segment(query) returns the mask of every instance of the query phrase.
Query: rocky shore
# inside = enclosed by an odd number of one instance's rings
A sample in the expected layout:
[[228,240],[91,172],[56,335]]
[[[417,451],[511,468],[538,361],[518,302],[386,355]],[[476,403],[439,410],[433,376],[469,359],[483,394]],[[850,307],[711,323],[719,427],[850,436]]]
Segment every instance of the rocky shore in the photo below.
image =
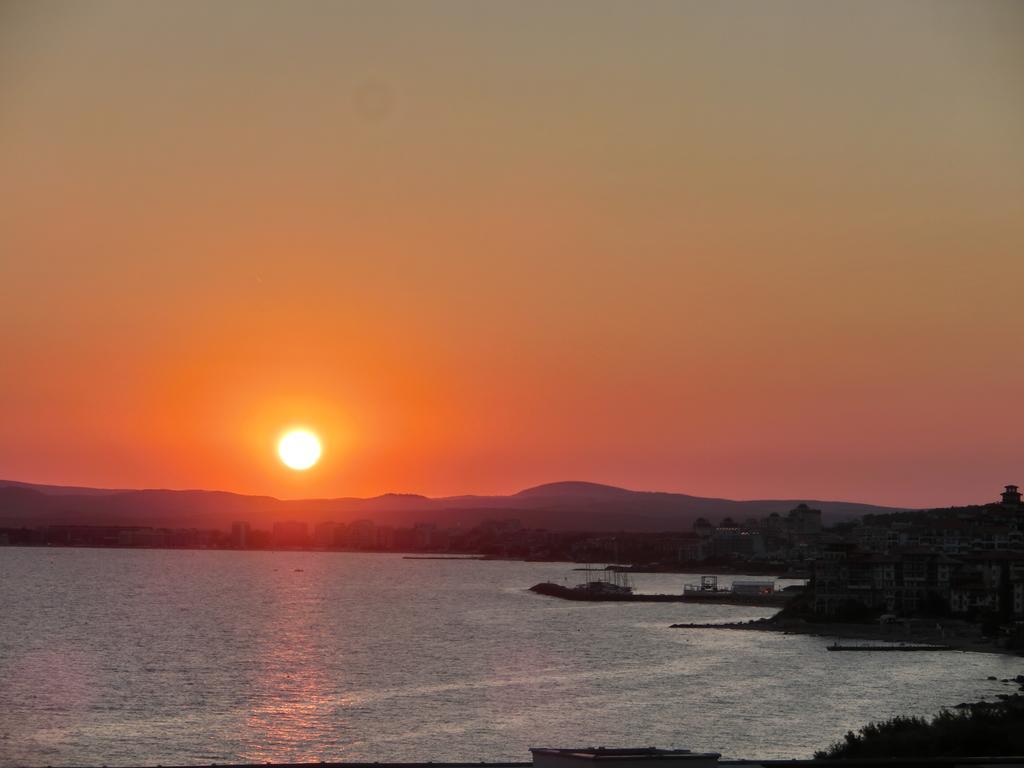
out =
[[956,620],[943,620],[936,622],[911,622],[887,625],[810,622],[801,619],[772,617],[741,622],[717,623],[682,623],[670,625],[677,629],[712,629],[779,632],[786,634],[799,634],[826,637],[831,639],[900,642],[908,642],[949,646],[957,650],[975,652],[1022,655],[1019,650],[1004,648],[992,639],[982,636],[979,625]]

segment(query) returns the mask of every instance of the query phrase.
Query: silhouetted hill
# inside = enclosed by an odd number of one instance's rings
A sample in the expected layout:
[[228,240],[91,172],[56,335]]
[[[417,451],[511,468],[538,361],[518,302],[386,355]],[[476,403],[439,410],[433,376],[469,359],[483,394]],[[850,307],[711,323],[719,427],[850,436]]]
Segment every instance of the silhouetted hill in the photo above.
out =
[[535,497],[550,498],[565,497],[598,499],[621,498],[638,492],[613,486],[581,481],[560,481],[541,485],[525,489],[513,495],[517,498],[526,498]]
[[122,492],[122,489],[104,489],[85,487],[35,484],[16,481],[0,480],[0,487],[14,487],[33,490],[45,493],[49,495],[107,495]]
[[345,522],[365,518],[382,525],[406,526],[426,521],[469,527],[488,519],[516,517],[526,526],[556,530],[619,530],[652,531],[688,530],[698,517],[743,519],[775,512],[784,514],[802,500],[822,510],[827,524],[864,515],[894,512],[893,508],[847,502],[820,501],[809,499],[735,501],[671,493],[635,491],[588,482],[557,482],[534,487],[509,496],[463,496],[433,498],[412,494],[387,494],[372,498],[350,498],[287,500],[217,491],[189,490],[110,490],[39,485],[0,479],[0,526],[11,527],[54,524],[131,525],[182,528],[228,528],[233,521],[244,520],[262,528],[281,520],[328,521]]

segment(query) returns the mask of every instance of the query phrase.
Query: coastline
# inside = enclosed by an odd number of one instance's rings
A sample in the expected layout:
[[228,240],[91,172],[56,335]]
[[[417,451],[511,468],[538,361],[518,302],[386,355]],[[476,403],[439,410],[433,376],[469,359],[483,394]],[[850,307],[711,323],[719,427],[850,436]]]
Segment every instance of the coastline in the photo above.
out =
[[956,651],[1021,656],[1022,651],[1000,647],[994,640],[982,636],[978,625],[956,620],[941,621],[941,630],[934,623],[929,626],[883,625],[809,622],[798,619],[780,619],[773,617],[740,622],[714,623],[679,623],[670,625],[675,629],[713,629],[774,632],[785,634],[801,634],[841,640],[860,640],[898,643],[902,642],[948,646]]
[[[206,545],[156,546],[105,544],[8,543],[0,545],[0,549],[60,550],[65,549],[88,550],[188,551],[267,552],[300,552],[375,555],[400,555],[409,560],[460,560],[482,562],[563,563],[575,571],[588,571],[583,562],[562,557],[545,558],[498,555],[472,551],[428,551],[402,548],[394,549],[361,549],[338,547],[243,547]],[[750,576],[773,575],[777,578],[805,579],[807,575],[795,575],[783,568],[764,568],[747,564],[725,565],[703,565],[699,562],[667,567],[633,566],[614,568],[603,567],[599,570],[620,570],[631,573],[664,574],[697,574]]]

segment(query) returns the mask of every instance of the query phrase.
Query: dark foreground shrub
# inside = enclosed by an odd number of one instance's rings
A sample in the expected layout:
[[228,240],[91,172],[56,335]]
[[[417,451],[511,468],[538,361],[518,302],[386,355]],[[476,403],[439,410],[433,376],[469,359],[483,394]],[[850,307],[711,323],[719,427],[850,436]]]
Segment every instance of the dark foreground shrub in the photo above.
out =
[[944,710],[932,719],[899,716],[879,723],[869,723],[856,733],[848,732],[843,740],[814,755],[819,759],[852,758],[898,758],[948,756],[988,756],[1024,754],[1024,697],[1015,695],[996,703],[978,702],[953,711]]

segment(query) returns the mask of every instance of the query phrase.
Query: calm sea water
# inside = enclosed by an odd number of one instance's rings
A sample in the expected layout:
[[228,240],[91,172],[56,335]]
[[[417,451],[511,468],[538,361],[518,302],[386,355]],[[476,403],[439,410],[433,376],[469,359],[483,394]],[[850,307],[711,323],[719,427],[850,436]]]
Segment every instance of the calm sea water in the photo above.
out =
[[[733,757],[803,757],[872,719],[899,714],[925,714],[955,703],[1008,691],[1005,685],[985,680],[1024,673],[1024,661],[983,654],[838,654],[825,652],[826,640],[767,633],[669,629],[675,621],[723,621],[768,615],[757,608],[671,604],[574,604],[534,595],[524,590],[540,580],[576,579],[570,565],[404,559],[400,556],[295,552],[157,551],[1,548],[0,553],[0,764],[43,766],[335,760],[529,760],[528,746],[650,745],[713,749]],[[679,591],[686,576],[637,575],[637,586],[643,591]]]

